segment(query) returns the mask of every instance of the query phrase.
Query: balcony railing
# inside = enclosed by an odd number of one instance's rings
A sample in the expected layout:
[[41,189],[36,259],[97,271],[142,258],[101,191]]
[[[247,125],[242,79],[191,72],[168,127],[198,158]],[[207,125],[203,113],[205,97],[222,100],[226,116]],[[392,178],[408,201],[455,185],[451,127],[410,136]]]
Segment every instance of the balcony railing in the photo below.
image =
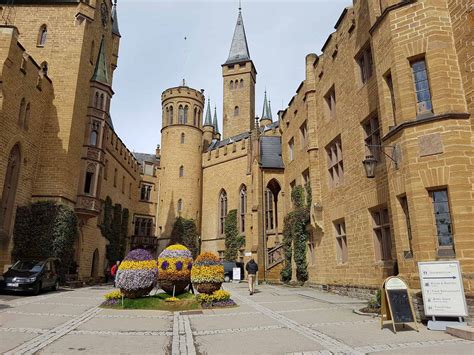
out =
[[268,269],[269,269],[277,265],[282,262],[283,262],[284,258],[283,249],[283,244],[279,244],[273,248],[268,251],[267,268]]

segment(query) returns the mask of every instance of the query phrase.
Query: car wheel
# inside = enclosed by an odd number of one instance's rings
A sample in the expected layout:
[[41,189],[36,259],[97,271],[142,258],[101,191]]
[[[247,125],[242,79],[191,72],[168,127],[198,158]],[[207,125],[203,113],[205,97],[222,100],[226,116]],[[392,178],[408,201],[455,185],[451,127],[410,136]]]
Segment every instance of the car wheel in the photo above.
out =
[[52,288],[53,291],[57,291],[59,287],[59,282],[57,279],[53,287]]
[[38,282],[35,287],[33,291],[34,296],[35,295],[39,295],[41,291],[41,282]]
[[225,282],[230,282],[230,277],[229,276],[225,276],[224,279]]

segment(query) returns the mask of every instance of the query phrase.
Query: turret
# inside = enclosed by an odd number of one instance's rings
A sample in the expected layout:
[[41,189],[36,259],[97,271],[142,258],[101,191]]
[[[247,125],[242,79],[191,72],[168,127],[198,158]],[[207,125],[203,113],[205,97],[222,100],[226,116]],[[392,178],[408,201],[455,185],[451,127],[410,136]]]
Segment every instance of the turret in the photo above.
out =
[[272,124],[273,123],[271,109],[269,101],[267,101],[267,92],[265,91],[264,97],[263,110],[262,115],[260,121],[260,126],[267,126]]
[[215,106],[213,122],[214,134],[214,139],[219,141],[221,139],[221,135],[219,131],[218,125],[217,114],[217,110]]
[[203,128],[203,151],[206,151],[207,148],[211,143],[214,137],[214,127],[212,123],[210,104],[210,99],[208,99],[207,107],[206,112]]
[[158,226],[164,238],[170,237],[173,225],[177,217],[181,217],[195,220],[199,229],[201,201],[201,188],[203,131],[201,127],[201,121],[205,98],[201,92],[183,85],[165,90],[162,95],[162,104],[163,114],[161,136],[161,156],[160,163],[161,169],[160,190],[160,212]]

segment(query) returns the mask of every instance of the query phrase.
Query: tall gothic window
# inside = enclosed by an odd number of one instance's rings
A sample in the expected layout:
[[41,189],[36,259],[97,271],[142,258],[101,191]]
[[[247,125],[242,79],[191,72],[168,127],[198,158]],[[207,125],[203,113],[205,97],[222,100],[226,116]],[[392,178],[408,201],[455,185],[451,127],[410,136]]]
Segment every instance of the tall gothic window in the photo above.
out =
[[226,190],[222,190],[219,197],[219,235],[223,235],[225,231],[225,219],[227,215],[227,195],[225,191]]
[[171,124],[169,125],[173,124],[173,106],[170,106],[169,109],[168,124]]
[[240,190],[240,204],[239,208],[240,212],[240,233],[244,233],[246,228],[245,221],[245,217],[247,210],[247,194],[246,187],[247,186],[243,185]]
[[87,168],[86,173],[84,187],[84,193],[87,194],[92,194],[93,190],[93,181],[95,169],[94,165],[90,164],[89,164]]
[[271,190],[267,188],[265,194],[265,220],[266,230],[273,230],[274,228],[274,203],[273,194]]
[[15,145],[10,152],[5,178],[3,190],[1,197],[0,214],[0,229],[9,234],[11,225],[17,188],[18,184],[21,159],[20,149],[18,145]]
[[23,97],[20,103],[20,106],[18,118],[18,125],[21,127],[23,127],[25,111],[26,111],[26,99],[24,98]]
[[45,45],[47,37],[47,31],[48,33],[47,27],[45,24],[41,26],[38,34],[38,38],[37,45],[42,47]]
[[184,109],[184,118],[182,123],[187,124],[188,120],[188,106],[185,106]]
[[184,107],[180,105],[178,109],[178,124],[183,124],[184,122]]
[[239,116],[240,112],[239,106],[235,106],[234,111],[234,116]]

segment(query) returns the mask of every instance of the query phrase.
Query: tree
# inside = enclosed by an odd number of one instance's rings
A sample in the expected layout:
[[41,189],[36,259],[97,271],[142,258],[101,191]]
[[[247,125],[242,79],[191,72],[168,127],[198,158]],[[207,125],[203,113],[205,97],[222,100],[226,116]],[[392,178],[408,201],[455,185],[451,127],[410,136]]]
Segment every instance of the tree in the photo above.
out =
[[197,228],[194,220],[190,219],[186,219],[182,217],[178,217],[175,222],[172,230],[171,237],[169,245],[177,244],[181,244],[185,246],[190,250],[195,258],[198,254],[198,237]]
[[238,253],[245,243],[245,236],[241,235],[238,230],[237,223],[237,210],[236,209],[229,211],[225,219],[224,227],[225,235],[225,248],[224,259],[227,261],[236,261],[237,259]]
[[114,262],[118,260],[122,260],[124,258],[126,249],[128,228],[129,212],[126,208],[122,212],[122,208],[120,204],[113,205],[111,198],[107,195],[104,205],[103,220],[100,228],[103,236],[108,240],[109,244],[106,250],[106,257],[110,262]]

